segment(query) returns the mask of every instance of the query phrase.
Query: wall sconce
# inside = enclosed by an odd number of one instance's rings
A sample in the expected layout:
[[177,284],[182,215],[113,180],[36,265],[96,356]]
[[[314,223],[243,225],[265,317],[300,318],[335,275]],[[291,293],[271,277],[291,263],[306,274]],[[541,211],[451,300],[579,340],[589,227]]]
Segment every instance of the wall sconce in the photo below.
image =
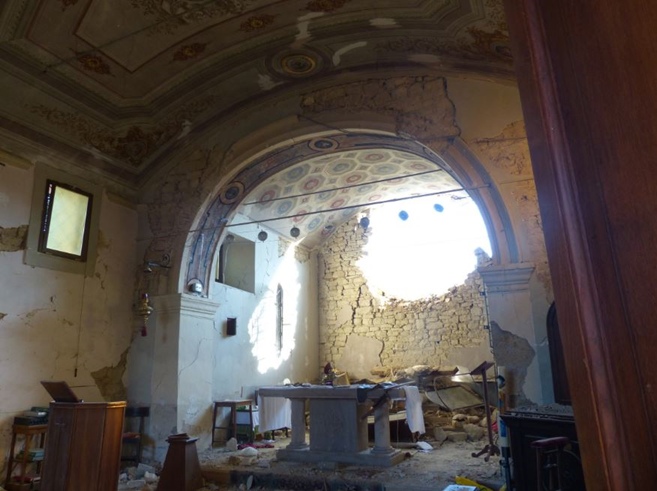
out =
[[147,336],[147,322],[150,316],[154,311],[153,307],[150,305],[148,293],[142,293],[138,306],[137,313],[142,319],[141,336],[143,337]]
[[300,234],[300,230],[298,227],[294,226],[295,227],[292,227],[290,231],[290,235],[294,238],[298,238]]
[[259,240],[264,242],[268,237],[268,235],[266,231],[263,230],[259,232],[257,236]]

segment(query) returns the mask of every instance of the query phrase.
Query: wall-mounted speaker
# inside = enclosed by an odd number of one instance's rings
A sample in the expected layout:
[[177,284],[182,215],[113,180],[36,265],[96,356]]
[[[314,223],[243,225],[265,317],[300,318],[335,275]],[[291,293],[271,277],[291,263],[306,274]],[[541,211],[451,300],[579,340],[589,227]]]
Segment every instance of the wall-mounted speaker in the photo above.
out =
[[227,318],[226,329],[226,334],[227,336],[231,336],[236,335],[236,318],[229,318],[231,317]]

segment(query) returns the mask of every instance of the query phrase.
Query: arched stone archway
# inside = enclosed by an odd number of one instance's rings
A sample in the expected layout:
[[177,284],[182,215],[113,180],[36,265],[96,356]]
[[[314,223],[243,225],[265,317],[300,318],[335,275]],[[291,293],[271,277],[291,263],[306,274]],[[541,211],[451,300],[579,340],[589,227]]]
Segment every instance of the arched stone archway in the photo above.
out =
[[204,294],[210,282],[212,260],[224,227],[242,200],[261,183],[293,165],[318,156],[358,149],[393,149],[407,152],[421,157],[450,173],[477,202],[488,229],[492,245],[494,263],[499,264],[518,261],[518,250],[512,225],[501,197],[485,169],[463,142],[457,139],[445,149],[444,156],[438,155],[429,148],[416,141],[400,138],[396,136],[351,130],[318,136],[310,135],[304,139],[297,139],[291,144],[259,156],[241,169],[198,214],[200,218],[195,228],[190,231],[184,264],[185,272],[184,283],[188,291],[192,291],[200,285]]
[[[260,183],[290,166],[326,152],[346,151],[350,148],[393,148],[416,155],[444,168],[470,191],[485,218],[493,244],[495,269],[490,275],[499,295],[493,318],[503,331],[529,338],[533,347],[541,335],[532,326],[543,323],[542,302],[549,306],[549,285],[541,278],[536,282],[532,261],[542,258],[528,253],[516,231],[524,220],[523,215],[508,210],[513,195],[501,192],[499,176],[492,176],[490,162],[482,161],[484,143],[465,141],[456,122],[455,110],[442,77],[398,77],[357,82],[290,96],[282,111],[267,114],[238,131],[228,127],[215,128],[213,135],[206,135],[207,148],[191,150],[151,183],[145,204],[157,212],[149,215],[149,238],[144,250],[153,257],[159,251],[171,252],[173,266],[164,282],[157,285],[154,299],[157,321],[153,343],[144,357],[153,367],[148,375],[153,406],[153,424],[163,440],[171,428],[198,433],[210,427],[209,403],[218,392],[212,377],[212,367],[216,363],[213,342],[218,333],[216,313],[221,299],[208,299],[212,262],[226,222],[244,197]],[[512,178],[531,183],[531,173],[521,167],[529,162],[522,149],[514,156],[502,148],[503,166],[513,165]],[[539,364],[533,351],[526,364],[533,364],[528,383],[540,385]],[[523,303],[522,316],[507,315],[516,308],[508,304],[509,292]],[[516,126],[513,134],[500,136],[500,142],[524,142],[522,130]],[[532,201],[530,189],[511,205],[528,208]],[[163,392],[162,379],[177,380]],[[219,132],[224,129],[225,141],[217,142]],[[170,190],[176,190],[176,200],[169,200]],[[201,285],[199,291],[190,291],[189,285]],[[541,389],[534,387],[532,394],[540,394]],[[537,303],[533,289],[542,298]]]

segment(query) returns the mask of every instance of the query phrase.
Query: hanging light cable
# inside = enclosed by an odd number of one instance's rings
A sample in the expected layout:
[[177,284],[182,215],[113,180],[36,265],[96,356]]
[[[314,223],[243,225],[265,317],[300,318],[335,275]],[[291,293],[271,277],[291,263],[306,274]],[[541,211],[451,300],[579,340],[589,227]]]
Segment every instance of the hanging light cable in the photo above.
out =
[[322,190],[312,191],[302,194],[281,196],[263,200],[242,203],[241,206],[264,204],[286,199],[291,199],[336,191],[370,185],[388,182],[401,179],[420,176],[442,171],[445,169],[439,168],[412,174],[398,175],[393,177],[372,181],[358,183]]
[[[288,215],[244,222],[234,223],[226,223],[223,227],[230,227],[257,224],[281,220],[290,219],[330,212],[342,211],[344,210],[362,208],[371,208],[372,206],[427,197],[453,193],[463,191],[469,191],[489,187],[489,184],[470,188],[460,188],[402,197],[365,203],[351,205],[347,205],[339,207],[303,212],[292,215]],[[201,230],[213,230],[211,228]]]
[[370,208],[377,205],[432,196],[448,194],[464,191],[468,192],[491,187],[489,183],[483,185],[465,188],[458,188],[428,193],[376,201],[333,208],[316,210],[312,211],[295,214],[237,223],[228,223],[228,217],[218,219],[222,224],[215,226],[198,228],[183,232],[172,234],[159,235],[155,237],[140,238],[137,240],[153,240],[154,238],[161,239],[175,237],[179,235],[203,232],[213,232],[228,227],[266,223],[268,222],[295,218],[324,213],[328,213],[360,208]]

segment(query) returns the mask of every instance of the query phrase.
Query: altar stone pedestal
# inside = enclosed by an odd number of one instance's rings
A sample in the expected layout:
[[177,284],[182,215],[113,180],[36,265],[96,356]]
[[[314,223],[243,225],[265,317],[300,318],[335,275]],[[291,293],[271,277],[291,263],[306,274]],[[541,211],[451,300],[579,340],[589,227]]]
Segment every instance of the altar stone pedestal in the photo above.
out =
[[[277,455],[278,459],[305,462],[332,462],[383,467],[393,465],[403,460],[403,454],[398,450],[392,448],[390,441],[388,399],[405,399],[404,389],[396,386],[388,388],[376,386],[332,386],[315,385],[311,386],[285,386],[263,387],[258,390],[261,397],[284,397],[291,400],[292,441],[286,448],[278,450]],[[370,450],[368,440],[367,417],[374,406],[374,417],[375,445]],[[307,400],[310,412],[310,442],[306,443],[305,420],[304,413]]]

